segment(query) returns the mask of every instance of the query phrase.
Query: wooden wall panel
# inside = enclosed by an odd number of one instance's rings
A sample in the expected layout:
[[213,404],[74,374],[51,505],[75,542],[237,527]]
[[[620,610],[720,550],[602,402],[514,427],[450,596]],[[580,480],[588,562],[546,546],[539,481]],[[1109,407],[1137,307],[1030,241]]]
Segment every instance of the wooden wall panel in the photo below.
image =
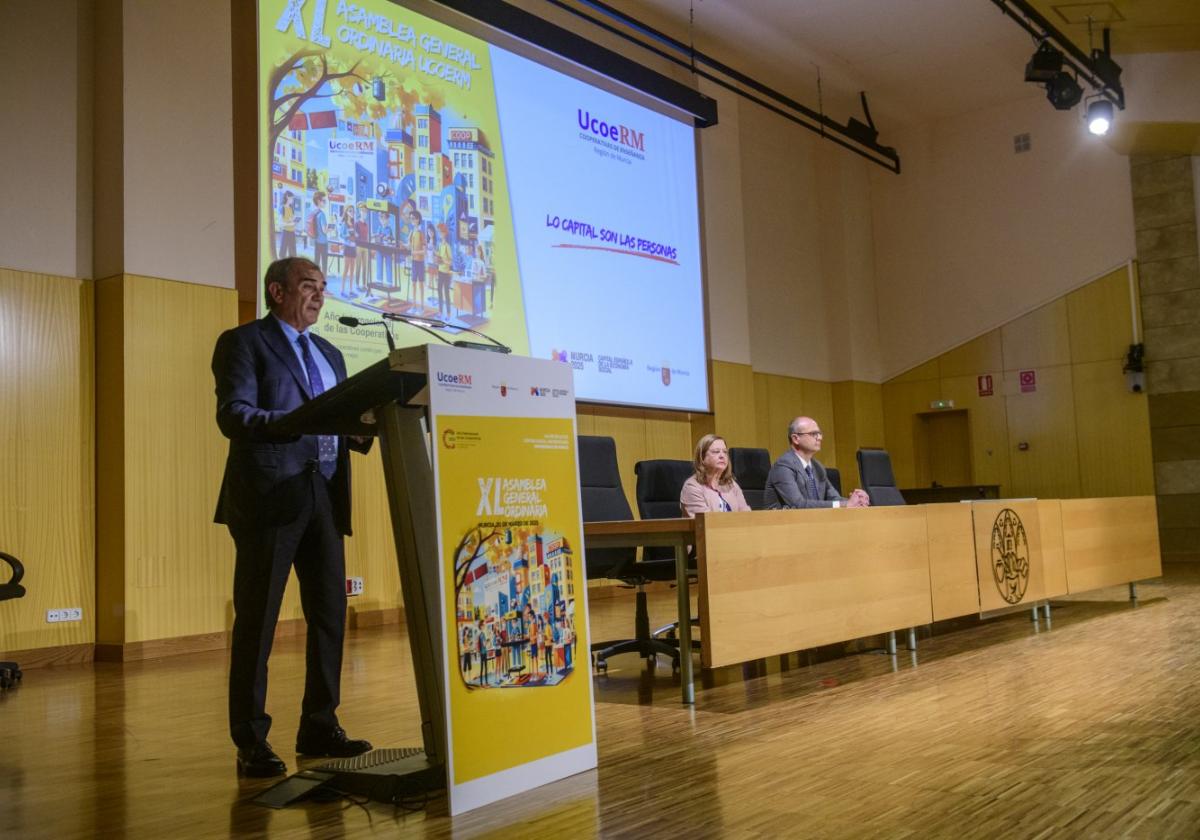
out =
[[[396,556],[379,444],[377,440],[366,456],[352,453],[352,536],[345,541],[347,576],[363,577],[364,593],[348,599],[351,611],[390,610],[402,605],[398,564]],[[298,601],[298,585],[293,575],[289,585]]]
[[1003,385],[1003,372],[998,369],[979,371],[992,374],[995,390],[992,396],[979,396],[977,373],[942,379],[940,391],[943,398],[953,400],[957,408],[966,409],[970,436],[973,483],[999,485],[1003,495],[1011,485],[1007,416]]
[[893,378],[888,382],[913,382],[933,379],[937,379],[939,375],[939,371],[938,360],[935,358],[913,368]]
[[[1133,495],[1153,492],[1148,409],[1145,398],[1127,393],[1119,370],[1132,334],[1128,272],[1123,267],[1059,299],[903,374],[883,386],[887,443],[901,487],[915,479],[910,442],[911,415],[929,409],[925,398],[954,400],[956,408],[967,409],[971,443],[973,484],[999,484],[1003,496],[1077,497]],[[1024,369],[1033,369],[1038,383],[1035,393],[1020,393],[1018,375]],[[993,395],[979,396],[977,376],[992,375]],[[1121,429],[1120,450],[1113,452],[1113,429]],[[1021,441],[1031,444],[1027,452],[1016,448]],[[933,381],[930,388],[919,387],[922,381]]]
[[892,381],[882,385],[882,401],[884,416],[884,430],[885,446],[889,453],[897,486],[902,488],[915,486],[916,478],[915,449],[914,436],[915,432],[916,414],[929,409],[930,402],[940,398],[940,387],[937,379]]
[[[838,437],[835,418],[832,383],[805,379],[802,382],[802,410],[795,413],[807,415],[815,420],[823,431],[822,449],[818,460],[827,466],[839,467],[840,463],[837,456]],[[784,427],[786,431],[786,421]]]
[[885,448],[884,419],[882,404],[882,385],[852,380],[832,383],[833,410],[836,454],[836,464],[841,472],[843,492],[848,494],[853,488],[862,486],[857,464],[857,450],[864,447]]
[[96,451],[96,563],[96,636],[99,643],[122,644],[125,638],[125,518],[124,351],[123,278],[119,275],[98,280],[94,284],[95,316],[95,357],[94,374],[97,385],[95,401]]
[[[0,548],[19,558],[26,567],[26,597],[0,604],[0,652],[92,643],[95,639],[92,450],[92,289],[84,280],[0,268],[0,356],[3,360],[3,374],[0,378],[0,429],[5,430],[0,447]],[[82,607],[83,621],[51,624],[46,621],[47,609]]]
[[211,355],[218,334],[237,323],[237,303],[235,291],[126,274],[123,281],[124,345],[125,643],[207,633],[227,627],[232,586],[234,546],[225,528],[212,523],[228,444],[216,427]]
[[770,381],[772,374],[754,373],[753,377],[755,394],[756,429],[757,437],[754,445],[760,447],[764,446],[773,451],[773,444],[776,437],[782,440],[782,433],[773,433],[770,409]]
[[1083,497],[1132,496],[1154,495],[1154,479],[1150,435],[1140,433],[1150,428],[1148,399],[1145,393],[1136,394],[1127,390],[1119,359],[1072,365],[1072,379],[1079,458],[1081,493]]
[[1122,359],[1133,341],[1131,302],[1128,271],[1123,267],[1066,296],[1069,322],[1071,361],[1076,364],[1111,359]]
[[937,359],[939,375],[942,379],[957,377],[974,377],[979,374],[1004,369],[1001,330],[993,330],[943,354]]
[[881,384],[859,381],[854,381],[855,428],[857,439],[857,447],[883,447],[885,443],[885,429],[882,398],[882,388]]
[[[1081,494],[1080,472],[1073,400],[1072,370],[1069,365],[1039,368],[1037,372],[1037,390],[1031,393],[1020,393],[1016,383],[1017,374],[1014,370],[1007,373],[1006,411],[1009,430],[1009,453],[1012,482],[1008,494],[1016,498],[1076,498]],[[1025,451],[1020,448],[1023,443],[1029,446]]]
[[[836,462],[839,466],[844,493],[849,493],[853,488],[861,486],[856,457],[858,435],[857,428],[857,414],[855,408],[855,390],[853,381],[832,382],[833,412],[832,421],[827,425],[832,425],[836,430],[836,444],[833,448],[836,452]],[[823,452],[822,462],[826,464]]]
[[1001,327],[1004,370],[1026,369],[1068,364],[1071,360],[1066,299],[1060,298]]
[[[766,385],[767,395],[766,436],[762,443],[775,457],[784,452],[789,445],[787,434],[788,425],[798,415],[811,413],[805,401],[805,384],[803,379],[770,374],[756,379]],[[816,416],[818,424],[824,422],[820,417]]]
[[754,374],[750,366],[746,365],[713,360],[713,399],[715,431],[723,436],[730,446],[751,446],[760,445],[758,435]]

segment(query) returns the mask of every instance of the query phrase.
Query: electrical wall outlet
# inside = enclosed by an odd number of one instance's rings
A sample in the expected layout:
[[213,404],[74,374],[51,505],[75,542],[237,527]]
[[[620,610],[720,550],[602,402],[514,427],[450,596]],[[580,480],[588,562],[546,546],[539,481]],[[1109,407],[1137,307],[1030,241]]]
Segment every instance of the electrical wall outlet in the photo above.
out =
[[82,608],[74,607],[76,608],[54,609],[47,610],[46,619],[48,623],[73,622],[82,620]]
[[346,589],[347,595],[352,596],[361,595],[364,590],[364,582],[362,577],[351,577],[346,579]]

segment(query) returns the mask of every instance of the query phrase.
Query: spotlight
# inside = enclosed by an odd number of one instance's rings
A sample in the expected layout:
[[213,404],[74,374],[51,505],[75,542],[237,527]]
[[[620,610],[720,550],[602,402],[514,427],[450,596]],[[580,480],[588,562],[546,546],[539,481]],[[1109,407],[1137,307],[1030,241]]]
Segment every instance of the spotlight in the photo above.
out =
[[1082,88],[1072,76],[1063,71],[1059,71],[1051,80],[1046,83],[1047,99],[1057,110],[1069,110],[1081,101],[1083,93]]
[[1063,63],[1063,53],[1047,42],[1043,42],[1038,48],[1028,62],[1025,69],[1025,82],[1031,82],[1046,83],[1051,82],[1062,69]]
[[1113,104],[1106,99],[1101,98],[1092,101],[1087,107],[1087,123],[1089,131],[1093,134],[1098,136],[1107,134],[1112,123],[1114,113]]

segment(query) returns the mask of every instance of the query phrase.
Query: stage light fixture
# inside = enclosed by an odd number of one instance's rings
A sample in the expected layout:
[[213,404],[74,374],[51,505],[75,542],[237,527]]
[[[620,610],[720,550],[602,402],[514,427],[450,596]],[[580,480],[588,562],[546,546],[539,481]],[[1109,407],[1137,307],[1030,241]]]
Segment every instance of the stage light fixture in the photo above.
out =
[[1047,99],[1057,110],[1069,110],[1079,103],[1083,95],[1082,89],[1078,82],[1071,75],[1064,71],[1059,71],[1046,85]]
[[1063,53],[1047,42],[1042,42],[1030,59],[1025,68],[1025,82],[1050,83],[1062,70],[1064,58]]
[[1093,134],[1099,136],[1107,134],[1113,121],[1114,109],[1112,103],[1106,99],[1101,98],[1091,101],[1087,107],[1087,123],[1089,131]]

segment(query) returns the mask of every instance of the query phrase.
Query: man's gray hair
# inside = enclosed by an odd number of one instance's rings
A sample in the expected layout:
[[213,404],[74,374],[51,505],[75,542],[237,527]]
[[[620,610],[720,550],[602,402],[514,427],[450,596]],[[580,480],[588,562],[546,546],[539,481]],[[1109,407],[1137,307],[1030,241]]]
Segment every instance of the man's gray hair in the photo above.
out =
[[301,257],[288,257],[273,261],[268,267],[264,275],[263,286],[268,308],[273,309],[275,304],[270,294],[269,289],[272,284],[277,283],[286,288],[288,283],[295,271],[300,265],[305,264],[317,267],[311,260]]

